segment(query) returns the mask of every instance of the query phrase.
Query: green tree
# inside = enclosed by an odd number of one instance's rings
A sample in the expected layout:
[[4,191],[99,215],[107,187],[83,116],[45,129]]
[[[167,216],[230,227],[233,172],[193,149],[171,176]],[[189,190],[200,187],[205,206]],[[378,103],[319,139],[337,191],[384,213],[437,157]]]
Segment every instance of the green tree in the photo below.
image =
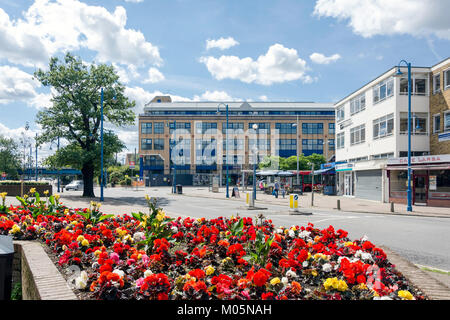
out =
[[[95,172],[100,164],[100,141],[101,103],[100,93],[102,87],[104,92],[104,100],[103,104],[104,122],[118,127],[133,124],[136,116],[132,110],[135,105],[134,101],[130,101],[124,95],[125,87],[118,81],[119,77],[112,66],[104,64],[97,64],[85,65],[80,58],[67,53],[62,62],[56,57],[51,57],[48,71],[39,69],[34,74],[35,78],[40,81],[43,86],[52,87],[54,91],[51,107],[38,113],[36,122],[42,126],[43,132],[38,138],[38,143],[48,142],[56,140],[58,136],[68,141],[68,145],[58,152],[59,163],[74,166],[82,171],[84,184],[83,197],[94,197],[93,184]],[[113,158],[114,154],[122,149],[123,145],[114,133],[106,131],[104,135],[104,159]]]
[[[318,154],[314,153],[311,155],[306,157],[307,161],[314,164],[314,170],[319,170],[322,164],[326,163],[326,161],[325,157],[321,154]],[[311,168],[311,165],[308,165],[309,169]]]
[[18,146],[16,142],[12,139],[0,135],[0,172],[6,172],[8,179],[18,179],[18,170],[20,167],[20,158]]

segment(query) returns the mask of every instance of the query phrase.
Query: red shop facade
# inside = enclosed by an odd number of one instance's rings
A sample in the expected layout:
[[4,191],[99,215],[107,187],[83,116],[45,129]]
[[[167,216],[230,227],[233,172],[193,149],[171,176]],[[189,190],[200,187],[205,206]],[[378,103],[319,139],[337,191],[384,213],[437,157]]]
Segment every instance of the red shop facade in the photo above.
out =
[[[428,156],[411,157],[411,178],[412,200],[412,205],[421,205],[441,207],[450,207],[450,155],[426,155]],[[394,158],[388,159],[386,168],[389,181],[389,202],[407,204],[408,168],[408,157],[403,158]]]

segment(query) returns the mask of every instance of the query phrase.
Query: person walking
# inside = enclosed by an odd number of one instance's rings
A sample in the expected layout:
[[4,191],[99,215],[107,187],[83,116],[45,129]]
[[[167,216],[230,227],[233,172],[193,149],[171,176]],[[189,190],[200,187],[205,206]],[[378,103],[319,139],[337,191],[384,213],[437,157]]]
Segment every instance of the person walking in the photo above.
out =
[[284,200],[286,192],[285,186],[283,183],[281,186],[281,192]]
[[275,198],[278,198],[278,194],[280,187],[279,183],[277,180],[274,185],[274,194]]

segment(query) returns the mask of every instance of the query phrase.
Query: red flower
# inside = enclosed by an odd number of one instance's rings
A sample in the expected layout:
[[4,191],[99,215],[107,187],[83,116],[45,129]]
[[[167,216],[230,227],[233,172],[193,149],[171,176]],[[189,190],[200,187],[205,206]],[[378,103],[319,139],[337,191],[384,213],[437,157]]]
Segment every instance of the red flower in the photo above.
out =
[[253,276],[253,281],[255,284],[255,285],[259,287],[264,286],[269,278],[270,274],[267,270],[263,269],[258,270]]
[[266,293],[263,293],[261,297],[263,301],[264,300],[274,300],[274,294],[270,292]]
[[191,270],[188,274],[191,276],[196,278],[197,279],[203,279],[206,275],[204,271],[200,269],[193,269],[195,270]]

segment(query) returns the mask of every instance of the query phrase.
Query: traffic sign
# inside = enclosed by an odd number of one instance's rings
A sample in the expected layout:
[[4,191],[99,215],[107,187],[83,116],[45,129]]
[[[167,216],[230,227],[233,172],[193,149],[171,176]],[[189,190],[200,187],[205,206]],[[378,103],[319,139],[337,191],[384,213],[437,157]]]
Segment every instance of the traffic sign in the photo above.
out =
[[129,163],[129,167],[130,169],[134,169],[135,167],[135,162],[134,161],[130,161]]

